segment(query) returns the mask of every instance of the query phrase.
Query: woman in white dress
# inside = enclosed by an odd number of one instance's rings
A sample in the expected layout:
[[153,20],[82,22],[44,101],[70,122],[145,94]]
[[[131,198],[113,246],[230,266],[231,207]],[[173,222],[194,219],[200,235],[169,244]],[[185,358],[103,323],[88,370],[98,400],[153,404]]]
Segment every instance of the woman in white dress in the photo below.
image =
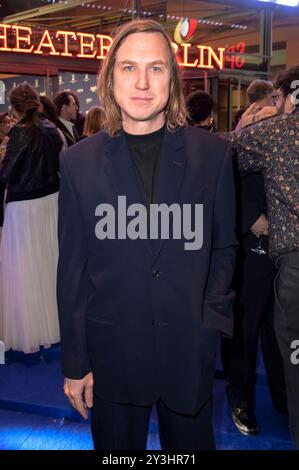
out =
[[59,155],[62,145],[62,140],[54,124],[39,113],[40,104],[38,94],[30,85],[24,82],[13,89],[9,96],[13,114],[17,117],[18,123],[11,129],[6,151],[0,171],[0,178],[7,186],[6,205],[0,250],[0,339],[5,343],[5,350],[21,351],[25,353],[32,353],[38,351],[41,345],[46,348],[60,341],[60,337],[56,299],[56,273],[58,257],[57,224],[57,209],[59,182]]

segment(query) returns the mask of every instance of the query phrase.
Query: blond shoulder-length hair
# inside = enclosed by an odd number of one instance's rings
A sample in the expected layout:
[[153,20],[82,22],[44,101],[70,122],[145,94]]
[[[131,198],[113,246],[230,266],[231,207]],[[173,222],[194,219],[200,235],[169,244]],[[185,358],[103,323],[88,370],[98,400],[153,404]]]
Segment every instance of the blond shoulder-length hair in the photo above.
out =
[[84,124],[83,134],[89,136],[93,135],[101,130],[102,130],[102,124],[104,116],[104,110],[102,107],[96,106],[92,106],[87,113]]
[[98,76],[98,91],[101,103],[105,111],[105,118],[103,124],[104,129],[112,136],[116,134],[122,127],[122,122],[121,111],[114,98],[113,85],[113,74],[117,52],[123,42],[129,35],[139,33],[158,33],[163,36],[167,45],[169,55],[170,73],[170,88],[169,99],[165,110],[165,114],[167,127],[170,131],[174,131],[177,127],[186,125],[187,114],[181,82],[181,74],[171,42],[165,30],[158,22],[151,20],[134,20],[121,27],[118,31],[108,52],[107,57],[102,66]]

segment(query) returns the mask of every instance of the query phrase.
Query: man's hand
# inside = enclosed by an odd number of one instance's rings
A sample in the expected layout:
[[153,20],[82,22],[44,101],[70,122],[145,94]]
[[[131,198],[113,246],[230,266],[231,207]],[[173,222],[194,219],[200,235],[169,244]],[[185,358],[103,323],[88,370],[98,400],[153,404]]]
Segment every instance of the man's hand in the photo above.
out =
[[256,115],[262,108],[258,105],[256,103],[252,103],[242,115],[241,118],[241,127],[242,129],[253,123]]
[[65,378],[64,383],[64,393],[68,398],[71,404],[81,415],[84,419],[88,418],[87,408],[92,408],[93,404],[93,375],[90,371],[84,378],[80,379],[73,379]]
[[268,220],[264,214],[261,214],[261,215],[252,226],[250,230],[256,237],[259,237],[263,235],[268,235],[268,229],[269,225]]
[[247,126],[258,122],[265,119],[272,117],[277,114],[277,108],[274,106],[266,106],[262,108],[254,102],[243,114],[241,118],[241,123],[242,129]]
[[256,113],[254,122],[258,122],[258,121],[266,119],[274,116],[277,115],[278,110],[277,109],[275,106],[266,106]]

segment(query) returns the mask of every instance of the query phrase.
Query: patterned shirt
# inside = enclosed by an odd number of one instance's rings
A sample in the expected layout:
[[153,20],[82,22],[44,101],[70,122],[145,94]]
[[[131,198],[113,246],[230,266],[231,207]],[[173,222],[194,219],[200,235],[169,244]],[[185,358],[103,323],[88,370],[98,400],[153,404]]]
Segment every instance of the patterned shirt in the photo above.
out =
[[279,115],[256,124],[236,133],[230,133],[229,137],[238,154],[238,164],[240,171],[260,171],[264,176],[268,207],[269,229],[269,251],[272,256],[277,256],[281,254],[299,251],[299,108],[294,113]]

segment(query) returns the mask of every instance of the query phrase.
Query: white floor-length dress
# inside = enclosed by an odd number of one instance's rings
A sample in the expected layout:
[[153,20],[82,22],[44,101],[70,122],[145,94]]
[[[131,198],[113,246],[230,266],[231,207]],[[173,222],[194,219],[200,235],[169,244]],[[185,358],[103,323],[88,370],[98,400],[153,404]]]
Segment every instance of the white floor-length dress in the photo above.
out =
[[10,349],[31,353],[38,351],[40,346],[48,347],[60,341],[59,325],[56,298],[56,278],[58,255],[57,223],[58,203],[58,192],[47,196],[36,199],[13,202],[9,202],[6,207],[0,249],[0,337],[5,345],[5,351]]

